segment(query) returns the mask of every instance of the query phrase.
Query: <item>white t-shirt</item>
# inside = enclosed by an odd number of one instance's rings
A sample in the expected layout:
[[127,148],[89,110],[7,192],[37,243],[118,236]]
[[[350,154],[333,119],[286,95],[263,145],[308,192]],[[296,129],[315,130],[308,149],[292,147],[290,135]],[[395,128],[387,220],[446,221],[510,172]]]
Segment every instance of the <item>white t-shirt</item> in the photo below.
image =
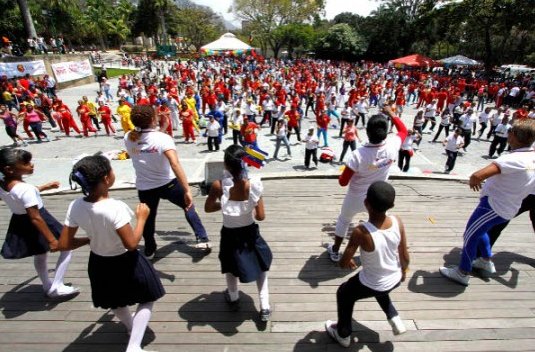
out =
[[208,137],[218,137],[219,135],[220,124],[215,120],[213,122],[209,122],[206,127]]
[[471,130],[473,126],[473,122],[475,122],[475,116],[473,115],[465,114],[460,117],[460,127],[464,130]]
[[490,205],[495,212],[501,217],[508,220],[512,219],[518,211],[524,198],[535,191],[535,152],[529,148],[521,148],[500,157],[493,161],[500,169],[500,173],[487,179],[482,188],[481,196],[488,196]]
[[460,135],[456,137],[454,133],[451,133],[446,139],[446,144],[445,149],[449,151],[456,152],[458,151],[458,146],[460,146],[463,142],[464,144],[464,138]]
[[164,133],[152,130],[146,130],[142,132],[139,140],[135,142],[130,141],[128,137],[130,132],[126,134],[124,140],[126,149],[132,160],[134,168],[136,172],[136,188],[139,190],[147,190],[157,188],[166,184],[175,178],[174,174],[167,159],[164,154],[167,150],[176,150],[173,138]]
[[490,114],[486,113],[487,112],[482,112],[479,116],[479,122],[482,123],[487,123],[490,117]]
[[317,148],[319,143],[319,141],[316,135],[309,135],[307,134],[304,138],[305,145],[305,149],[312,150]]
[[91,251],[100,256],[115,256],[123,254],[126,250],[116,230],[130,223],[133,212],[124,202],[110,198],[99,201],[95,203],[86,202],[82,197],[71,202],[66,214],[65,225],[69,227],[81,227],[87,234],[90,240],[90,245]]
[[408,135],[403,142],[401,146],[401,149],[404,150],[410,150],[414,149],[412,147],[413,144],[416,140],[416,136],[414,135]]
[[427,117],[433,117],[435,116],[437,107],[436,104],[429,104],[426,106],[426,110],[424,116]]
[[226,177],[221,181],[222,187],[221,208],[223,215],[223,226],[230,228],[236,228],[250,225],[254,222],[253,211],[257,205],[261,197],[263,190],[263,186],[260,178],[257,177],[249,179],[250,183],[249,196],[248,200],[242,201],[238,201],[230,200],[230,190],[234,185],[232,176]]
[[348,192],[358,195],[365,196],[370,185],[376,181],[385,181],[388,179],[390,166],[395,163],[402,142],[398,135],[390,136],[381,144],[372,144],[368,143],[359,147],[351,153],[350,157],[347,163],[348,167],[355,172],[350,180]]
[[8,206],[13,214],[22,215],[27,213],[26,209],[35,206],[37,206],[39,210],[43,207],[43,203],[40,194],[39,190],[34,186],[30,184],[23,182],[19,182],[15,184],[9,192],[5,191],[1,186],[0,189],[0,197]]
[[508,138],[508,133],[512,126],[508,123],[506,124],[499,124],[494,131],[496,136],[506,138]]
[[398,222],[395,217],[391,216],[392,225],[389,229],[381,230],[377,229],[374,225],[369,222],[363,224],[370,234],[374,243],[374,251],[368,252],[360,248],[360,256],[362,269],[359,277],[362,284],[376,291],[385,291],[390,289],[400,282],[402,274],[398,250],[399,244],[401,240],[401,236]]

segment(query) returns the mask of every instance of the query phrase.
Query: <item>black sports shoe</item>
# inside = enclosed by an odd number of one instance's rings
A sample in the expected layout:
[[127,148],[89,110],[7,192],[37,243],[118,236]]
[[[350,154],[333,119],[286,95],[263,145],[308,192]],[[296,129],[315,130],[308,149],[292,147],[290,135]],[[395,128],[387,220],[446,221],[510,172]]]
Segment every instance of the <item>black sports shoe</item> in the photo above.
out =
[[240,309],[240,301],[239,297],[237,300],[232,301],[229,294],[228,290],[227,288],[224,292],[224,295],[225,299],[229,306],[231,310],[232,311],[236,311]]

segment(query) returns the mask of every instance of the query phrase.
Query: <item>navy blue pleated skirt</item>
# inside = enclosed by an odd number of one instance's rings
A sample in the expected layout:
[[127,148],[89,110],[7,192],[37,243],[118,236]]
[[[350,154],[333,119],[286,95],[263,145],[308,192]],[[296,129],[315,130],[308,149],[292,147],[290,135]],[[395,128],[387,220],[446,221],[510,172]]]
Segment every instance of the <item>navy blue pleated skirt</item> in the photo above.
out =
[[[41,254],[47,253],[49,249],[48,241],[33,224],[28,214],[12,214],[1,252],[2,257],[6,259],[18,259]],[[55,237],[58,239],[63,227],[44,207],[39,210],[41,216]]]
[[219,260],[220,260],[222,273],[230,273],[239,278],[240,282],[245,283],[251,282],[256,280],[262,272],[268,271],[272,262],[272,253],[269,247],[259,232],[259,227],[256,223],[248,226],[237,228],[230,228],[222,227],[221,234]]
[[135,304],[153,302],[165,295],[165,291],[158,275],[153,266],[138,250],[133,251],[128,251],[121,255],[108,257],[98,255],[92,252],[90,254],[88,266],[88,272],[91,285],[93,303],[95,307],[101,307],[105,309],[122,307]]

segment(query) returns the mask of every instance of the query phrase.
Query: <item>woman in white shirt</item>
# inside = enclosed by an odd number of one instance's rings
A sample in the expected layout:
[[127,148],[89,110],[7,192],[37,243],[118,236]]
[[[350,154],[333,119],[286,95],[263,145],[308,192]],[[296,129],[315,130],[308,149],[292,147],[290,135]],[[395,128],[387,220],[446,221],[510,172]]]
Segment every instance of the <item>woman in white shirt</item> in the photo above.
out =
[[225,297],[231,308],[239,309],[239,301],[238,279],[243,283],[256,281],[259,293],[260,309],[260,319],[265,322],[269,320],[271,313],[267,276],[272,260],[272,254],[270,248],[259,233],[259,226],[255,223],[255,219],[261,221],[265,219],[264,205],[262,197],[263,185],[259,178],[249,178],[243,160],[247,154],[241,146],[233,145],[226,149],[224,158],[225,170],[223,179],[212,184],[209,195],[205,203],[205,212],[209,213],[221,210],[223,215],[223,226],[221,232],[221,237],[219,258],[222,273],[226,275],[227,287]]
[[132,160],[136,175],[136,186],[140,201],[147,204],[150,209],[150,214],[144,227],[143,236],[145,243],[145,255],[150,258],[154,256],[157,246],[154,236],[156,215],[160,199],[166,199],[180,207],[184,210],[187,221],[194,231],[199,247],[209,249],[210,245],[206,231],[194,207],[192,196],[185,173],[179,161],[173,139],[168,135],[156,130],[156,121],[154,109],[149,106],[138,106],[133,107],[131,114],[131,120],[136,129],[126,134],[124,140],[127,151]]

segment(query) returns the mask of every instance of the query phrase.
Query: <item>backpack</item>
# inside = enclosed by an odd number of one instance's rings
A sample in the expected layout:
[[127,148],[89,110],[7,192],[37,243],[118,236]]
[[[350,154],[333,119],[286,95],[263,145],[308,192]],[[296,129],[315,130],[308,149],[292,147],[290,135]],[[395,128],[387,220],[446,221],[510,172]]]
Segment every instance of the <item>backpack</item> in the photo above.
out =
[[320,149],[320,154],[319,161],[323,163],[329,163],[335,160],[335,155],[334,150],[330,147],[324,147]]

